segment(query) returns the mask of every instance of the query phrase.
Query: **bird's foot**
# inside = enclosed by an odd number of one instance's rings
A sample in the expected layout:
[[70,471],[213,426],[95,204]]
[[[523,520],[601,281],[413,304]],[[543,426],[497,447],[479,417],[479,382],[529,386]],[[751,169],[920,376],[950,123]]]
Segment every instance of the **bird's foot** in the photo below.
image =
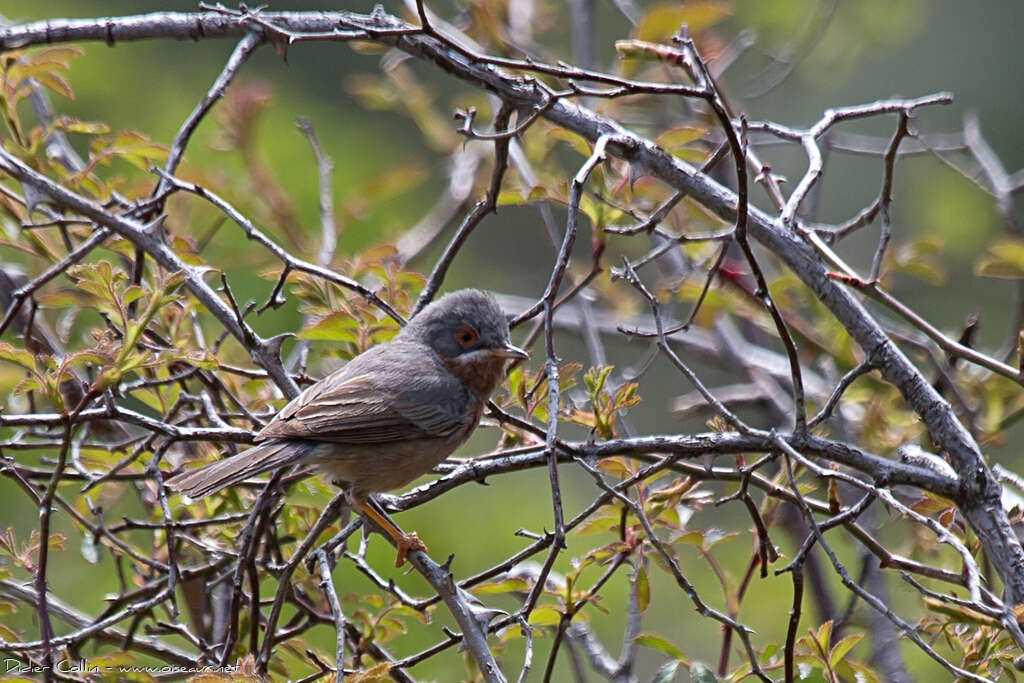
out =
[[395,562],[395,568],[403,566],[406,561],[407,554],[411,551],[420,551],[427,552],[428,548],[418,537],[416,532],[405,533],[395,539],[397,548],[397,554]]

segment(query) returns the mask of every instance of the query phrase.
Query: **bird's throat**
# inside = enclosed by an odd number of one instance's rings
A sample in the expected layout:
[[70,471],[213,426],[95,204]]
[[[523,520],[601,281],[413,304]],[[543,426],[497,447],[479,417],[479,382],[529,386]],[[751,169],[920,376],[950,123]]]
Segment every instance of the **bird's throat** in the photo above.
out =
[[499,357],[487,352],[475,352],[451,359],[447,358],[442,360],[455,377],[478,395],[483,402],[487,400],[501,381],[504,376],[507,359]]

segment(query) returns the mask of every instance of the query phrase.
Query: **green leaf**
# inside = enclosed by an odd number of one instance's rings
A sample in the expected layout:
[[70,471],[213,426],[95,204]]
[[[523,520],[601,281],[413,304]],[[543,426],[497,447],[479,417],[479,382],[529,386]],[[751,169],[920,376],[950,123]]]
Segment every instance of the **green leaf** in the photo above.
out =
[[579,154],[585,158],[589,157],[591,153],[591,145],[585,138],[573,132],[561,128],[557,128],[547,132],[546,137],[551,140],[557,140],[565,142]]
[[70,99],[75,98],[69,82],[64,77],[52,71],[48,71],[36,75],[35,78],[38,82],[49,89]]
[[187,274],[182,270],[178,270],[166,276],[162,283],[162,289],[165,294],[171,294],[177,290],[187,279]]
[[590,394],[594,395],[602,391],[609,375],[615,366],[608,365],[606,366],[599,366],[590,368],[584,375],[584,381]]
[[332,313],[300,331],[298,337],[302,339],[336,341],[343,341],[357,343],[359,339],[359,322],[351,316],[341,313]]
[[703,547],[705,543],[704,531],[698,529],[693,529],[682,534],[676,538],[676,542],[692,544]]
[[132,285],[126,288],[122,296],[122,304],[126,306],[132,302],[137,300],[146,294],[146,290],[138,285]]
[[820,626],[818,630],[814,635],[820,648],[821,652],[828,652],[833,624],[833,620],[828,620]]
[[575,528],[575,535],[586,535],[607,532],[618,529],[620,522],[620,518],[617,513],[613,516],[609,516],[593,517]]
[[549,196],[548,189],[544,186],[540,185],[536,185],[529,190],[526,198],[528,202],[532,202],[547,199]]
[[74,294],[68,291],[62,291],[46,294],[41,294],[36,296],[36,300],[39,305],[44,307],[59,308],[69,308],[75,306],[78,302]]
[[620,223],[625,220],[626,216],[623,212],[598,199],[585,194],[580,201],[580,211],[589,218],[593,226],[597,229],[603,228],[606,225]]
[[197,253],[195,241],[189,237],[177,234],[168,236],[169,244],[182,261],[191,266],[207,266],[202,257]]
[[87,660],[88,665],[100,668],[111,668],[120,666],[123,667],[128,666],[136,661],[135,657],[130,653],[123,651],[115,651],[92,657]]
[[491,594],[514,592],[524,592],[529,591],[530,586],[526,581],[520,578],[511,578],[500,581],[483,583],[473,588],[473,593],[478,595]]
[[659,668],[652,679],[652,683],[668,683],[674,680],[679,667],[681,663],[678,659],[674,659],[668,661]]
[[546,605],[538,607],[531,612],[529,620],[529,624],[540,626],[553,626],[557,625],[561,622],[562,616],[561,612],[553,606]]
[[902,272],[915,277],[929,284],[936,285],[940,285],[944,283],[945,279],[945,272],[932,261],[924,260],[916,260],[901,264],[898,269]]
[[496,199],[497,206],[518,205],[526,203],[522,193],[516,190],[501,190]]
[[96,135],[109,133],[109,126],[103,122],[83,121],[73,117],[67,116],[61,116],[56,120],[54,125],[65,131],[79,133]]
[[[21,640],[17,633],[5,625],[0,622],[0,637],[9,642],[17,642]],[[36,683],[38,682],[31,679],[12,677],[3,679],[5,683],[11,683],[11,681],[19,681],[29,683]]]
[[855,681],[858,683],[881,683],[881,680],[876,672],[868,666],[860,662],[852,660],[844,660],[838,664],[836,668],[843,680]]
[[696,34],[727,17],[731,14],[727,5],[714,2],[671,2],[654,5],[644,13],[635,26],[633,32],[633,37],[645,41],[660,42],[667,41],[676,34],[684,23],[688,26],[691,34]]
[[701,662],[694,662],[690,668],[691,683],[716,683],[718,679],[712,670],[706,665]]
[[655,634],[645,633],[637,636],[634,640],[636,644],[652,649],[657,650],[678,659],[683,659],[683,655],[680,649],[664,637]]
[[963,606],[949,604],[933,598],[925,598],[924,603],[929,610],[942,614],[949,618],[952,623],[970,624],[979,626],[998,627],[998,622],[992,618]]
[[1024,240],[1000,240],[989,246],[987,255],[981,258],[975,265],[975,274],[982,276],[1009,279],[1019,279],[1024,278]]
[[47,545],[50,550],[64,550],[64,543],[67,537],[63,534],[58,532],[54,532],[49,535]]
[[655,142],[667,151],[674,153],[684,146],[701,138],[707,132],[704,128],[693,126],[680,126],[667,130],[656,138]]
[[638,610],[642,613],[648,608],[651,599],[650,586],[647,572],[645,567],[639,565],[636,570],[636,581],[635,585],[637,605]]
[[835,644],[831,650],[829,657],[830,666],[834,668],[845,656],[863,637],[863,633],[857,633],[845,637]]
[[119,157],[143,171],[148,171],[151,166],[165,160],[168,153],[167,147],[152,141],[144,134],[134,131],[122,131],[116,135],[106,148],[105,153]]
[[633,475],[634,469],[626,458],[619,456],[613,456],[604,458],[597,463],[597,468],[602,471],[619,478],[627,478]]
[[94,380],[93,385],[96,389],[102,391],[118,384],[123,376],[124,372],[115,366],[107,366],[101,371]]
[[17,348],[6,342],[0,343],[0,360],[4,360],[15,364],[32,371],[35,367],[35,358],[33,354],[26,350]]

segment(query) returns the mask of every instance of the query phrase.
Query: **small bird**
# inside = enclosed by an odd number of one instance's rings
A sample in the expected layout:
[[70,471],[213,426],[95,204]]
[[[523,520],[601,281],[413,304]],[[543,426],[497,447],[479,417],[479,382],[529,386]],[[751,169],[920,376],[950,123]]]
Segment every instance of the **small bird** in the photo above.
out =
[[451,292],[423,308],[393,339],[365,351],[291,400],[255,437],[257,445],[234,456],[170,478],[166,485],[195,499],[258,474],[296,464],[313,464],[333,482],[347,489],[351,504],[381,527],[397,545],[396,567],[402,565],[409,550],[427,550],[414,532],[406,534],[372,505],[370,495],[404,486],[437,465],[470,437],[479,421],[488,398],[502,380],[509,359],[527,359],[528,353],[510,343],[508,322],[493,296],[473,288]]

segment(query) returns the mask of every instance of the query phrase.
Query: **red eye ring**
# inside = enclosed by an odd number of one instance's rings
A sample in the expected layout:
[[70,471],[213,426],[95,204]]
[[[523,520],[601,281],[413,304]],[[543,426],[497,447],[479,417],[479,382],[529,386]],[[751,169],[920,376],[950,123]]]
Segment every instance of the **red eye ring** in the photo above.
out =
[[473,327],[467,324],[462,324],[457,327],[455,331],[455,339],[462,348],[467,349],[472,347],[478,341],[478,333]]

